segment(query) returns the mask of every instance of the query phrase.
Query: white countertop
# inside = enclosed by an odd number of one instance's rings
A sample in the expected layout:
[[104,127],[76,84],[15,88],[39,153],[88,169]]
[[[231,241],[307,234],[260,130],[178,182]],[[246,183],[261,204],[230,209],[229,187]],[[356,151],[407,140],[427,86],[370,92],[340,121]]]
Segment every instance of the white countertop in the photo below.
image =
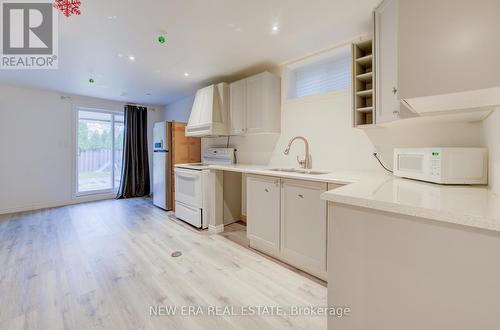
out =
[[393,177],[389,177],[385,180],[374,179],[361,181],[324,193],[321,198],[329,201],[401,214],[489,230],[500,231],[500,197],[485,186],[450,186],[427,183]]
[[238,172],[249,174],[264,175],[278,177],[304,180],[339,184],[343,185],[362,181],[368,179],[379,178],[387,178],[387,176],[372,172],[352,171],[335,171],[318,169],[319,171],[330,172],[327,174],[314,175],[301,173],[274,171],[270,170],[275,167],[264,165],[232,164],[234,165],[209,165],[210,169]]
[[235,165],[209,165],[210,169],[306,180],[340,184],[345,186],[323,193],[322,198],[328,201],[423,218],[488,230],[500,231],[500,197],[485,186],[449,186],[433,184],[398,178],[378,173],[357,171],[342,171],[334,170],[327,174],[316,175],[270,171],[270,166],[260,165],[233,164]]

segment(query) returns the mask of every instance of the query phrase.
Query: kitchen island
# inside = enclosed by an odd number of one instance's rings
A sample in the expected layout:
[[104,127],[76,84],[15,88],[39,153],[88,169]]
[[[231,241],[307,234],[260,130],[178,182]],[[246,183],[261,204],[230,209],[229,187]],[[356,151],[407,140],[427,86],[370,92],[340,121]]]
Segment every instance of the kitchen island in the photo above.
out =
[[326,183],[335,188],[321,194],[321,199],[328,203],[328,236],[327,261],[328,306],[351,308],[351,314],[340,318],[331,316],[328,322],[329,329],[455,329],[500,329],[500,318],[496,315],[500,307],[500,218],[500,197],[485,186],[445,186],[397,178],[386,174],[351,171],[331,171],[327,174],[313,175],[275,171],[269,166],[236,164],[210,166],[211,173],[212,213],[210,231],[215,232],[223,231],[223,172],[235,172],[285,180],[301,180]]
[[329,317],[328,329],[455,329],[499,329],[500,289],[500,198],[486,187],[464,186],[444,186],[395,178],[383,180],[370,180],[360,181],[323,194],[322,198],[329,202],[328,267],[328,302],[330,306],[349,306],[352,315],[343,318]]

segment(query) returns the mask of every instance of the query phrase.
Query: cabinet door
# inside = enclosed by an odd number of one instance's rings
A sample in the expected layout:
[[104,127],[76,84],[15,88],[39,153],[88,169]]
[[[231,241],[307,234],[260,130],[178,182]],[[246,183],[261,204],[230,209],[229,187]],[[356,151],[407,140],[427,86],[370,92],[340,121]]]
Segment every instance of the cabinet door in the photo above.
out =
[[275,256],[279,256],[280,242],[280,179],[271,177],[261,176],[252,176],[247,176],[247,235],[250,241],[250,246],[261,251]]
[[246,80],[242,80],[235,82],[230,85],[230,134],[234,135],[243,134],[246,128]]
[[375,11],[375,54],[376,76],[375,80],[376,86],[376,123],[378,124],[399,119],[400,107],[400,103],[398,95],[398,0],[385,0]]
[[320,195],[327,190],[327,184],[323,183],[285,179],[282,181],[282,192],[281,196],[282,214],[281,244],[282,254],[285,261],[303,270],[321,278],[326,280],[327,262],[327,202],[321,199]]
[[264,113],[264,104],[263,100],[264,94],[264,80],[265,76],[262,74],[260,74],[246,79],[246,131],[249,133],[261,133],[264,129],[264,122],[265,118]]

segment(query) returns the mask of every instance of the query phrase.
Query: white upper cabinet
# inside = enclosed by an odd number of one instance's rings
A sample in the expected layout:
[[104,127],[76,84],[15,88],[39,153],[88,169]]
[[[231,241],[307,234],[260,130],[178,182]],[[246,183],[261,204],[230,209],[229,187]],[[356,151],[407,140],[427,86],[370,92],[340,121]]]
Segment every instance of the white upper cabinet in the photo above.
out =
[[384,0],[374,11],[375,26],[375,68],[376,102],[376,123],[380,124],[411,116],[420,116],[429,114],[476,108],[477,109],[500,105],[500,70],[496,69],[496,60],[500,50],[500,42],[496,42],[500,24],[498,17],[500,10],[500,1],[432,0]]
[[281,83],[280,78],[268,72],[263,73],[235,82],[230,85],[231,94],[230,109],[231,126],[230,131],[232,135],[259,133],[276,133],[280,131],[281,97]]
[[375,11],[375,46],[376,98],[376,123],[383,123],[399,119],[400,107],[400,102],[398,98],[398,4],[398,0],[385,0]]
[[497,65],[500,52],[500,43],[498,37],[500,29],[500,1],[493,0],[470,1],[466,0],[399,0],[399,87],[401,99],[407,99],[490,88],[495,87],[500,87],[500,70]]
[[230,134],[235,135],[244,134],[246,129],[246,80],[241,80],[234,83],[230,84]]

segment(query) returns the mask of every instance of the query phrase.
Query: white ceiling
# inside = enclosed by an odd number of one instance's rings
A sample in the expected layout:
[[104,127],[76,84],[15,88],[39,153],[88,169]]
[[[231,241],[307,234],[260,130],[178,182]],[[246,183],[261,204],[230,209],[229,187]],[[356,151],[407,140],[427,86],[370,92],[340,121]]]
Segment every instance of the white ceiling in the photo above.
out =
[[[380,0],[104,0],[82,0],[82,15],[69,17],[59,16],[59,70],[21,70],[0,72],[0,83],[6,83],[44,88],[63,92],[123,101],[151,104],[167,104],[191,93],[202,85],[222,79],[227,80],[244,72],[279,64],[345,41],[371,30],[371,12]],[[162,30],[166,32],[167,42],[162,45],[156,41]],[[272,33],[273,24],[279,25],[279,32]],[[92,77],[97,81],[92,85],[87,81]],[[127,57],[133,56],[137,59],[132,62]],[[185,71],[189,73],[189,78],[184,76]]]

